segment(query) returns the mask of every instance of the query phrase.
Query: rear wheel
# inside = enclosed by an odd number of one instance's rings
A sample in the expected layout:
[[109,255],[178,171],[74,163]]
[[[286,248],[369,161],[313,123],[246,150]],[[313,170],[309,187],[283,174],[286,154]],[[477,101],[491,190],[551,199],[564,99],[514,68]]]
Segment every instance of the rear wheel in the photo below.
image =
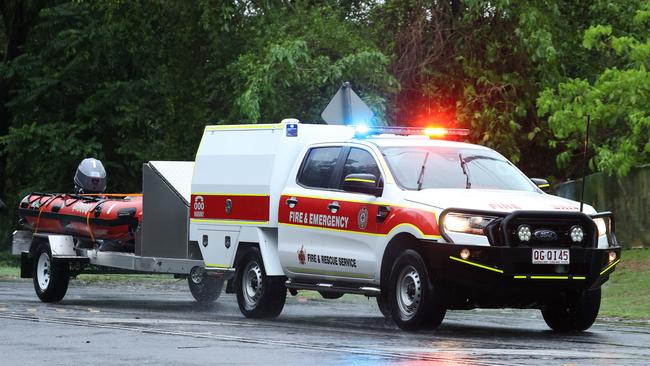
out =
[[36,294],[42,302],[57,302],[63,299],[67,291],[70,277],[69,262],[62,260],[54,260],[52,256],[50,248],[48,244],[43,242],[37,248],[35,254],[35,258],[33,270],[33,282]]
[[199,303],[206,303],[213,302],[218,299],[222,291],[224,283],[223,279],[214,277],[207,274],[204,268],[200,267],[194,267],[191,272],[188,278],[188,283],[191,294]]
[[257,247],[251,247],[244,255],[238,266],[235,284],[239,308],[243,315],[249,318],[266,318],[278,316],[281,312],[285,303],[287,290],[284,281],[284,277],[276,276],[267,276],[264,267],[260,251]]
[[591,327],[597,317],[599,311],[601,300],[601,290],[599,289],[566,294],[566,300],[558,304],[554,304],[542,311],[543,318],[549,327],[555,331],[560,332],[583,331]]
[[396,259],[391,272],[390,290],[389,294],[392,318],[401,329],[408,330],[416,330],[424,328],[435,328],[439,326],[444,318],[446,311],[443,300],[435,290],[431,280],[426,266],[420,254],[413,250],[408,249]]

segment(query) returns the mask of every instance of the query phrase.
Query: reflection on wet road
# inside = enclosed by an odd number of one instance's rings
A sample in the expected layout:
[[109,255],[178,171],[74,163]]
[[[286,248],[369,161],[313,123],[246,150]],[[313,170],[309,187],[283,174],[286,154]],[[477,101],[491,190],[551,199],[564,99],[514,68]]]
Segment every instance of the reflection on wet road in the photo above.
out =
[[122,364],[294,364],[306,366],[317,364],[371,365],[380,364],[417,365],[423,364],[520,365],[540,364],[547,365],[609,365],[613,364],[650,365],[650,325],[599,321],[589,332],[560,336],[548,330],[538,311],[502,310],[450,311],[441,328],[435,331],[405,333],[382,318],[373,300],[359,297],[352,302],[348,300],[326,301],[289,297],[282,315],[275,320],[251,320],[242,318],[233,295],[224,294],[216,303],[206,306],[194,303],[183,281],[176,284],[99,284],[81,286],[73,282],[64,301],[58,304],[44,304],[38,301],[29,281],[0,282],[0,352],[2,364],[46,363],[53,365],[101,363]]

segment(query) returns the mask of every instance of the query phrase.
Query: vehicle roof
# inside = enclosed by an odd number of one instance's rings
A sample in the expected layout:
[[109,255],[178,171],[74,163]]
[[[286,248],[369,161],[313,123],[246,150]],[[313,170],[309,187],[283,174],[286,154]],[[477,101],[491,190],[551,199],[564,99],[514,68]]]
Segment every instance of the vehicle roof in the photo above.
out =
[[426,136],[417,135],[409,136],[383,135],[378,135],[365,138],[356,138],[349,141],[352,142],[364,142],[373,144],[379,147],[400,147],[407,146],[430,147],[443,147],[466,148],[484,150],[492,150],[484,146],[461,142],[435,139],[431,139]]

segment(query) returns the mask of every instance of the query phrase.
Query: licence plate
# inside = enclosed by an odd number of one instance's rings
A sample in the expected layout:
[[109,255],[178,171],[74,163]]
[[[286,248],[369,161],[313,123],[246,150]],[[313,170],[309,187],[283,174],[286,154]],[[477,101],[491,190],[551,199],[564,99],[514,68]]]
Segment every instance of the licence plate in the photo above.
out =
[[570,264],[569,249],[532,249],[532,264]]

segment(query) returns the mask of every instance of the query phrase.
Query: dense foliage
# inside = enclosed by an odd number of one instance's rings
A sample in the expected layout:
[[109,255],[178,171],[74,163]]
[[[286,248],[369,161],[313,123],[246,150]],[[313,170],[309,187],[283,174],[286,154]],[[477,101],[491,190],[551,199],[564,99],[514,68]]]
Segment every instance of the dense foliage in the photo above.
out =
[[[13,208],[22,195],[33,190],[69,191],[75,166],[83,157],[94,156],[104,161],[110,173],[110,191],[139,190],[141,163],[157,159],[192,160],[204,124],[276,122],[289,116],[320,124],[320,112],[342,82],[349,80],[382,121],[401,125],[444,125],[472,128],[470,141],[492,146],[517,162],[528,175],[563,179],[578,176],[585,115],[592,115],[592,169],[624,174],[633,166],[650,161],[649,90],[648,1],[634,0],[624,2],[555,0],[518,1],[506,0],[360,0],[116,1],[4,0],[0,6],[0,196]],[[4,239],[15,218],[8,216],[0,227],[0,236]],[[557,156],[557,166],[547,156]]]
[[592,164],[593,169],[626,176],[632,167],[650,162],[650,70],[650,2],[644,4],[631,19],[627,30],[605,25],[591,26],[584,34],[583,47],[606,57],[607,61],[602,64],[596,77],[591,80],[584,78],[573,78],[543,92],[538,99],[539,113],[543,115],[549,115],[548,123],[555,137],[549,142],[553,146],[562,146],[562,153],[557,156],[557,161],[560,167],[565,167],[571,163],[573,157],[583,148],[578,139],[585,134],[584,115],[591,116],[591,143],[594,148]]

